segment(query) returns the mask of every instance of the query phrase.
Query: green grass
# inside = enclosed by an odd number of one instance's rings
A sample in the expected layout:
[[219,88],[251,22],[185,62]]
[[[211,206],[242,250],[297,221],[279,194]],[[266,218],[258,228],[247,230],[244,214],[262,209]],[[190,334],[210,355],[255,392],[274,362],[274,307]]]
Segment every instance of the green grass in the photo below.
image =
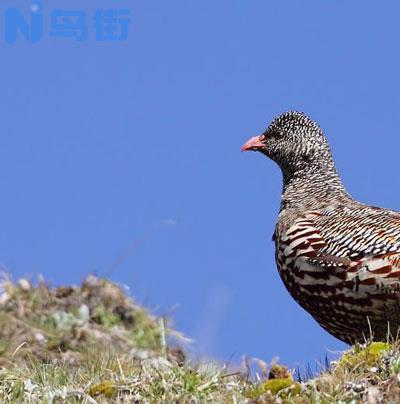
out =
[[123,289],[108,280],[89,277],[80,286],[52,288],[41,281],[36,287],[24,280],[14,283],[8,280],[3,281],[0,296],[0,403],[53,403],[233,403],[261,404],[266,403],[327,403],[400,402],[400,343],[371,342],[363,346],[354,346],[319,376],[303,381],[295,381],[287,368],[276,364],[268,368],[263,363],[258,376],[249,377],[249,369],[231,369],[214,362],[194,363],[187,359],[182,349],[167,343],[175,335],[175,343],[185,339],[167,325],[164,319],[155,317],[127,296]]

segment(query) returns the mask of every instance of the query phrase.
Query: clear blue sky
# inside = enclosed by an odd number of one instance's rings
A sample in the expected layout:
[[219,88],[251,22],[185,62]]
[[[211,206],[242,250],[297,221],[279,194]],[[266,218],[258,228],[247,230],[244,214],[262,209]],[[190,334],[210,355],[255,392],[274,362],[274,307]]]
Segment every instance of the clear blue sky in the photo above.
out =
[[[400,129],[400,4],[392,0],[379,5],[376,1],[224,0],[179,1],[125,0],[86,2],[71,0],[44,0],[45,30],[42,40],[32,45],[21,35],[13,45],[4,41],[4,10],[11,5],[29,11],[29,1],[1,1],[0,180],[0,262],[14,277],[43,275],[54,284],[77,283],[88,273],[107,274],[130,287],[132,294],[159,314],[171,314],[178,328],[196,339],[195,351],[226,360],[238,362],[243,354],[269,360],[276,356],[290,366],[313,364],[328,351],[341,349],[345,346],[322,330],[289,296],[277,275],[271,238],[279,205],[281,177],[277,167],[261,155],[239,152],[246,139],[261,132],[275,115],[290,108],[305,111],[318,121],[326,131],[339,169],[350,194],[364,202],[400,209],[398,156]],[[96,41],[91,20],[97,8],[130,9],[129,35],[126,41]],[[52,37],[48,33],[50,12],[55,9],[84,10],[89,19],[88,40]]]

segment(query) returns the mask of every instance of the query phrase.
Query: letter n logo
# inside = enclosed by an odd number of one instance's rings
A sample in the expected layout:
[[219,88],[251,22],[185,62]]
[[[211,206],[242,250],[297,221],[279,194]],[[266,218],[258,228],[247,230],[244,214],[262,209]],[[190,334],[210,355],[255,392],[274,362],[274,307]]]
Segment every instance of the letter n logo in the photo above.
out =
[[18,31],[29,41],[32,43],[38,42],[41,38],[43,33],[43,15],[40,3],[33,3],[32,5],[29,23],[27,20],[18,8],[14,7],[7,8],[5,11],[5,39],[7,43],[14,43],[17,41]]

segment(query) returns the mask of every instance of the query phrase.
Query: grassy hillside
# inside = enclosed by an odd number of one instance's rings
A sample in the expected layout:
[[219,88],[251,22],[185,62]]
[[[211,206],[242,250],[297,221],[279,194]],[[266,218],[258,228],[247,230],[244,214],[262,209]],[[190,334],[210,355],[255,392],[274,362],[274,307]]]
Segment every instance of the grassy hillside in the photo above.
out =
[[260,367],[259,374],[251,378],[246,370],[229,369],[215,363],[190,363],[180,347],[167,342],[172,338],[178,343],[183,337],[169,328],[163,319],[156,318],[129,298],[122,288],[109,281],[90,276],[79,286],[52,288],[41,281],[36,287],[24,279],[14,283],[9,280],[3,280],[0,296],[0,402],[53,403],[171,403],[305,403],[400,402],[400,344],[375,343],[354,347],[320,376],[306,381],[293,380],[292,372],[283,366]]

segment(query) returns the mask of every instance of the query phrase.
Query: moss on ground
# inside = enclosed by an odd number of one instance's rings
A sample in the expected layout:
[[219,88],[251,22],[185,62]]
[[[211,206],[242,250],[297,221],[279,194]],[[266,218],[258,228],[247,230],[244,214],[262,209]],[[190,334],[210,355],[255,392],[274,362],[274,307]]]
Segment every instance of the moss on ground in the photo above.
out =
[[389,343],[381,342],[372,342],[364,346],[356,346],[351,350],[343,355],[338,362],[338,366],[342,366],[351,370],[357,367],[363,366],[365,368],[370,368],[378,365],[380,358],[383,354],[391,349],[391,345]]

